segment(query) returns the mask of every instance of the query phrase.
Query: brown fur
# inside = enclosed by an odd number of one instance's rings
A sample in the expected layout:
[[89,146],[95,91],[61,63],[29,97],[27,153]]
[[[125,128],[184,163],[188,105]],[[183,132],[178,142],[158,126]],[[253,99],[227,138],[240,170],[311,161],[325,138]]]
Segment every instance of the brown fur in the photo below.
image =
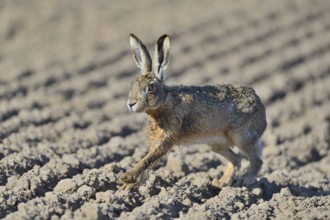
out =
[[[148,136],[149,152],[133,169],[121,176],[121,180],[124,184],[121,189],[130,189],[144,182],[146,171],[158,162],[161,157],[165,155],[172,146],[199,143],[204,143],[209,145],[213,151],[222,155],[229,160],[223,178],[212,182],[213,186],[222,187],[231,184],[235,171],[235,167],[240,168],[240,157],[232,151],[231,147],[236,146],[245,154],[250,162],[250,167],[243,176],[235,181],[233,185],[248,185],[254,181],[262,165],[261,154],[260,138],[266,128],[266,122],[265,109],[260,99],[252,88],[244,86],[232,85],[184,86],[166,86],[164,82],[161,68],[167,68],[160,62],[157,66],[157,58],[154,57],[153,69],[143,73],[132,82],[128,104],[130,109],[136,112],[146,112],[148,116],[146,126]],[[156,44],[156,53],[169,52],[163,51],[159,47],[169,50],[169,40],[163,36]],[[144,60],[148,59],[148,52],[141,47],[131,49],[142,53],[133,55],[139,67],[143,65],[143,59],[139,61],[139,56],[145,56]],[[133,34],[132,37],[131,42],[137,39]],[[138,40],[138,44],[143,44]]]

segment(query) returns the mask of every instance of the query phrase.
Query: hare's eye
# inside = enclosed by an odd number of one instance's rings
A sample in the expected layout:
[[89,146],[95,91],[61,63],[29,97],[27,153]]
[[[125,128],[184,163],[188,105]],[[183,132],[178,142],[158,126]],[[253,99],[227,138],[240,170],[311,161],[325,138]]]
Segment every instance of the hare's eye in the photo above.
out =
[[148,85],[148,92],[155,92],[156,90],[156,84],[152,83]]

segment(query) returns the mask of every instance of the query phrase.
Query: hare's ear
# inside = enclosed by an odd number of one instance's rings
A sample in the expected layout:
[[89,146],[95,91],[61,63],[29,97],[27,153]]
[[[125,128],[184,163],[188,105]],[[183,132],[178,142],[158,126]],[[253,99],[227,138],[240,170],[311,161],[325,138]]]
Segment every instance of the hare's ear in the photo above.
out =
[[152,60],[153,66],[153,71],[157,77],[158,78],[162,81],[165,77],[164,70],[165,70],[167,66],[169,61],[170,45],[170,40],[168,35],[163,35],[163,36],[159,38],[155,46],[155,51],[153,57],[153,62]]
[[152,71],[151,60],[149,52],[147,50],[145,45],[133,34],[131,34],[130,37],[130,44],[132,53],[137,66],[140,68],[142,74],[144,74]]

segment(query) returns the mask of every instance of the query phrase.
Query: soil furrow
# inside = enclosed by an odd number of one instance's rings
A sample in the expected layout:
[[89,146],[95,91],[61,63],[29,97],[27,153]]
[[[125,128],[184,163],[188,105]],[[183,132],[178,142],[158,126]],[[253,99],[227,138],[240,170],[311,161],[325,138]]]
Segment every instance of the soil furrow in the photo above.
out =
[[[24,2],[10,1],[0,3],[0,218],[11,219],[218,219],[267,219],[271,218],[288,219],[329,219],[330,163],[330,89],[330,31],[329,2],[304,0],[261,2],[257,0],[248,0],[240,3],[205,0],[202,7],[194,0],[158,2],[145,0],[128,4],[120,2],[99,1],[87,2],[44,1],[36,0],[33,5]],[[256,181],[248,187],[225,187],[220,190],[211,185],[213,178],[221,178],[226,168],[226,159],[209,150],[206,145],[192,145],[188,147],[175,147],[150,170],[146,182],[132,191],[119,191],[121,175],[135,166],[148,152],[147,138],[143,130],[145,115],[128,112],[126,105],[131,81],[140,73],[132,58],[129,42],[129,33],[137,34],[153,54],[155,40],[165,33],[171,35],[171,54],[166,83],[195,85],[229,83],[244,84],[253,87],[265,105],[268,125],[262,140],[265,146],[263,152],[263,165]],[[239,178],[249,164],[242,154],[242,167],[233,178]]]

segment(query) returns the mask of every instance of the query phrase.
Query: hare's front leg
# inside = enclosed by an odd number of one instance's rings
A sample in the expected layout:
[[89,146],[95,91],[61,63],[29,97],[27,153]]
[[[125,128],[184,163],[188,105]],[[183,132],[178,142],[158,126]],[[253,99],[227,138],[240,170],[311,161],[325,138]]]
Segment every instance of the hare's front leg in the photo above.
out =
[[150,167],[158,162],[167,152],[172,146],[172,144],[171,143],[167,141],[163,141],[158,145],[150,149],[149,153],[132,169],[124,174],[120,177],[120,181],[125,184],[120,188],[123,190],[129,190],[141,184],[146,178],[146,172]]

